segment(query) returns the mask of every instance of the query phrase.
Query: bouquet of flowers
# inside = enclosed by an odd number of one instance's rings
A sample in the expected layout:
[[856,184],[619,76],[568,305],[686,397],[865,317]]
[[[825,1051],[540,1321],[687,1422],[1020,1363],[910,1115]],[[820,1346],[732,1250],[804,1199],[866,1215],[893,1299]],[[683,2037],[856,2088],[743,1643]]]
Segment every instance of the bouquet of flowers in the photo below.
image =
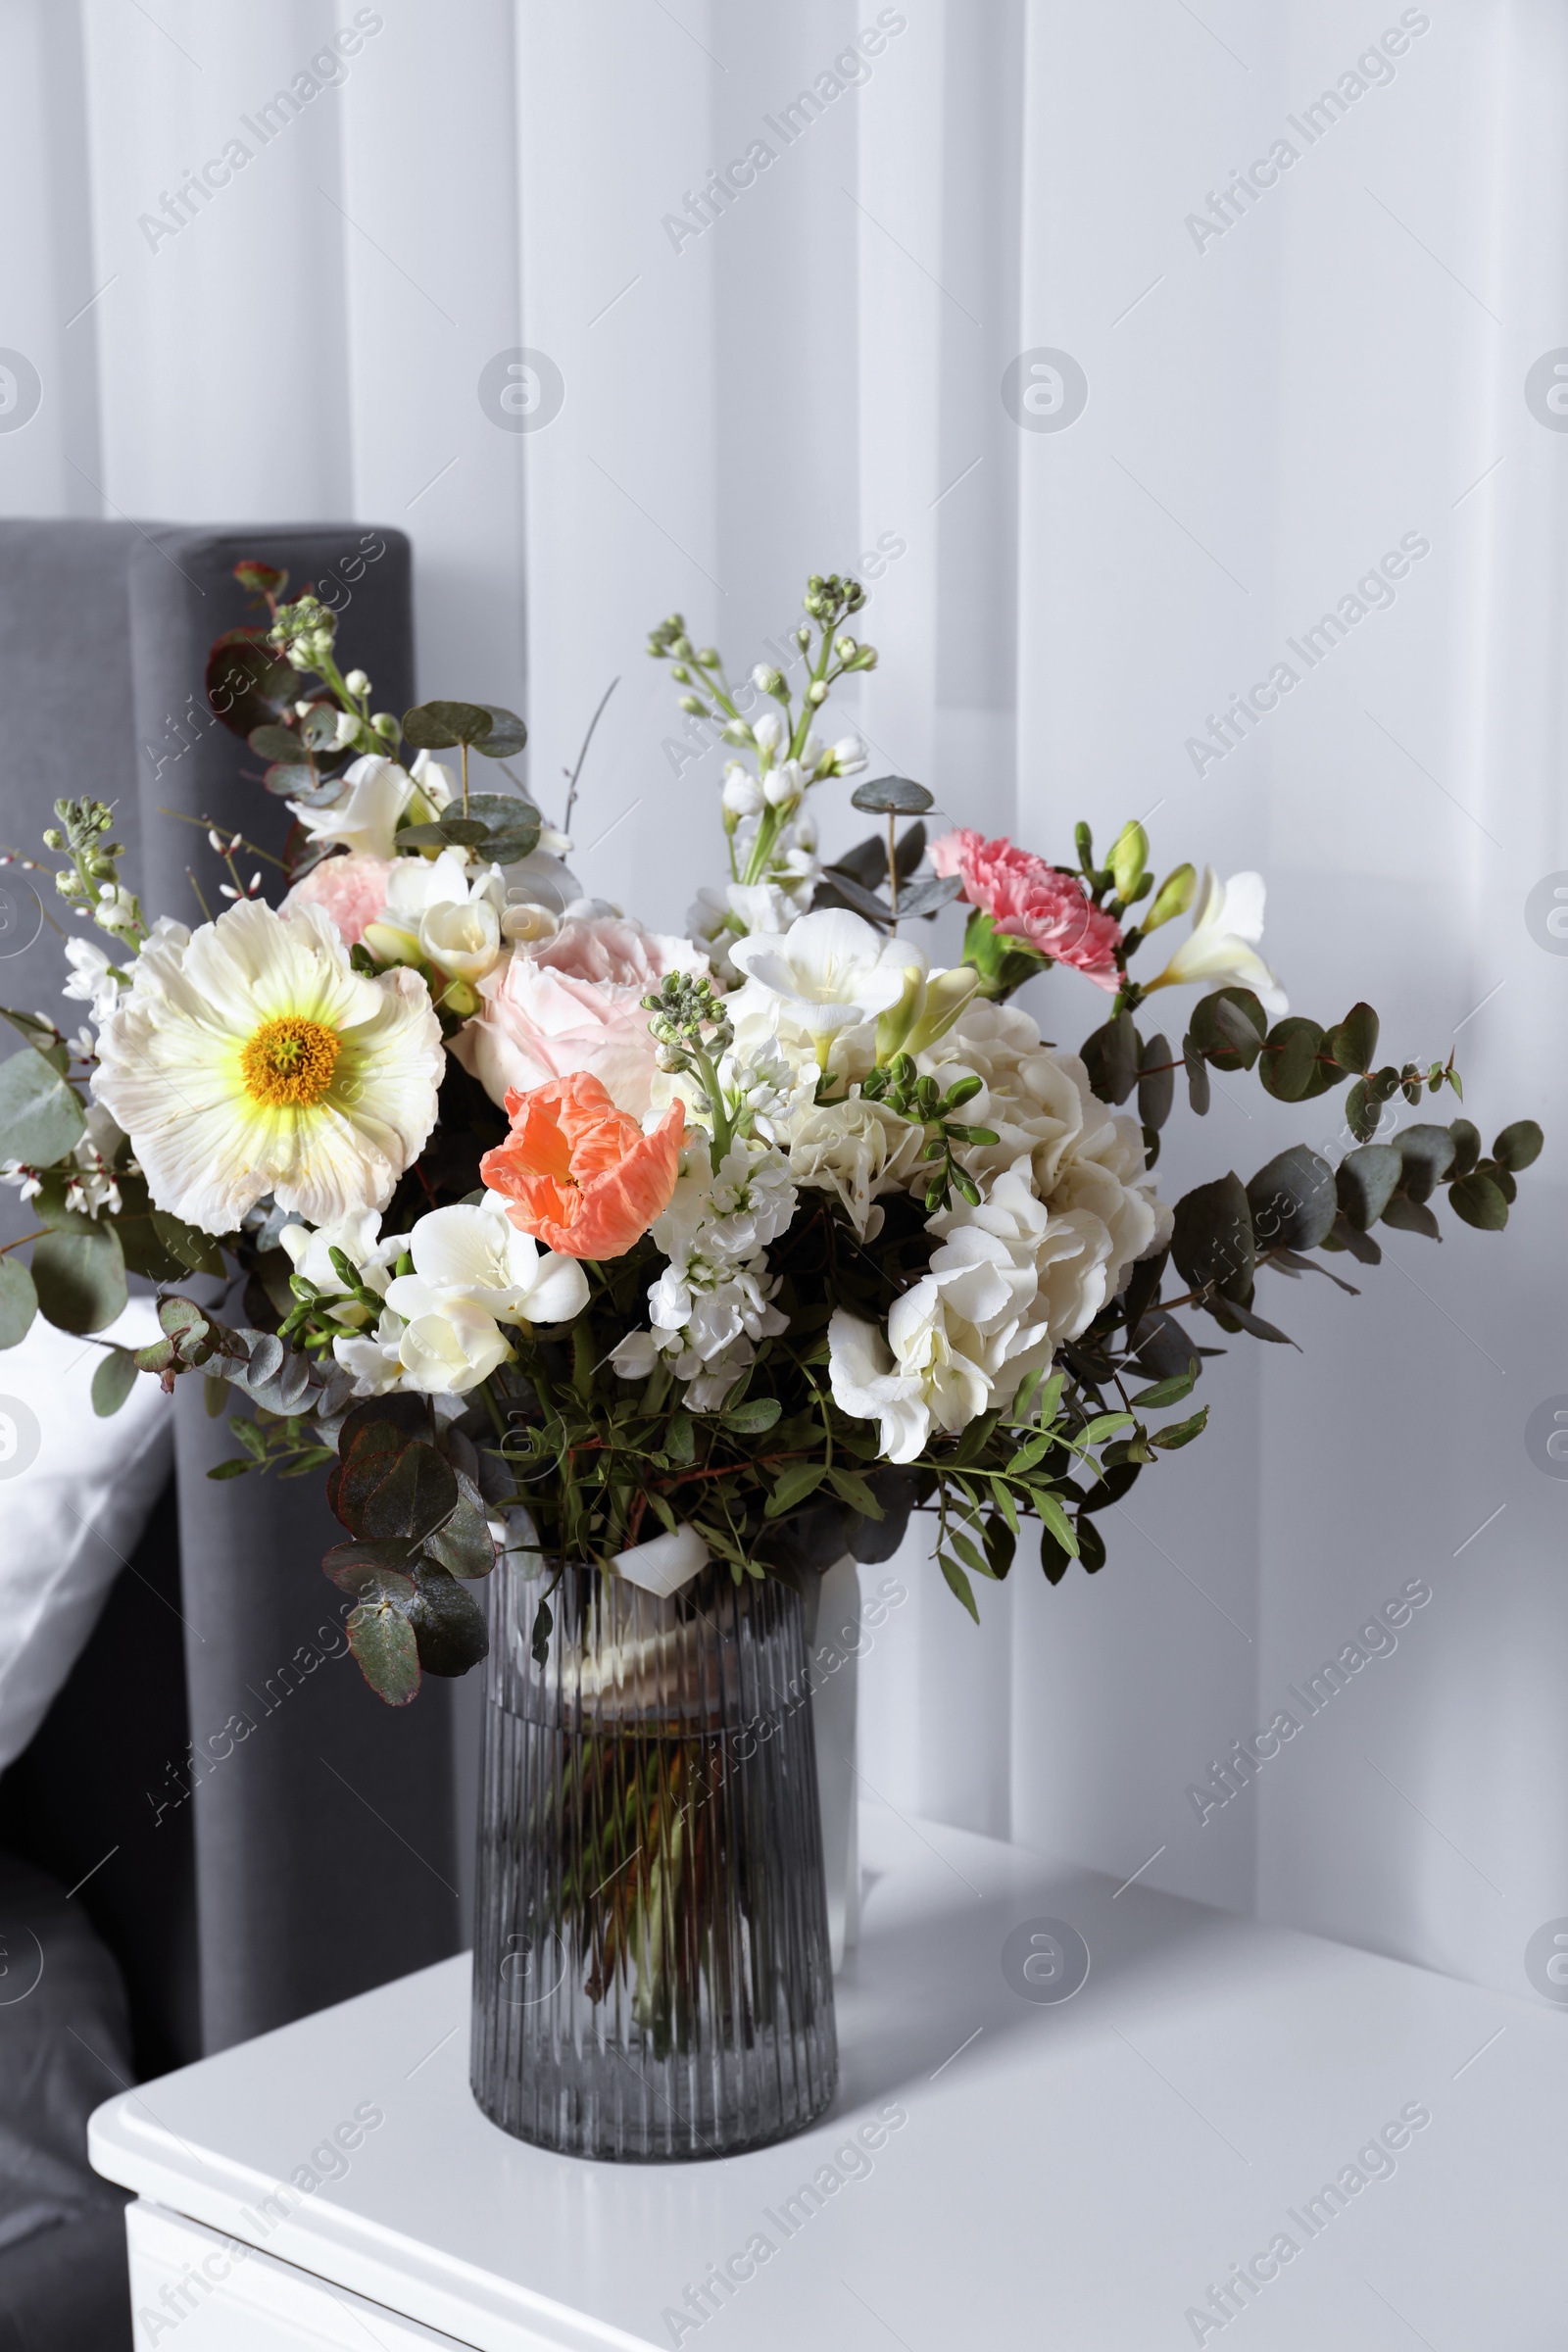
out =
[[[35,1313],[83,1336],[116,1322],[132,1273],[158,1285],[161,1339],[135,1352],[106,1343],[93,1401],[112,1413],[138,1376],[203,1375],[241,1450],[212,1475],[322,1472],[346,1536],[323,1564],[354,1601],[348,1636],[367,1680],[391,1704],[485,1654],[485,1623],[470,1589],[509,1547],[539,1581],[530,1638],[544,1659],[555,1581],[567,1562],[667,1596],[699,1578],[802,1580],[844,1555],[888,1557],[913,1508],[933,1514],[939,1568],[962,1605],[1011,1570],[1027,1519],[1047,1578],[1104,1563],[1102,1511],[1202,1430],[1200,1330],[1282,1341],[1258,1305],[1258,1278],[1378,1262],[1377,1223],[1437,1238],[1436,1194],[1469,1226],[1499,1230],[1542,1133],[1526,1119],[1484,1141],[1467,1117],[1397,1125],[1393,1105],[1461,1091],[1452,1062],[1378,1062],[1379,1018],[1361,1002],[1332,1026],[1294,1014],[1260,953],[1263,881],[1179,865],[1156,882],[1145,827],[1129,821],[1102,858],[1081,824],[1067,864],[960,829],[927,842],[928,790],[894,775],[853,789],[873,829],[848,856],[820,861],[812,796],[866,765],[857,739],[823,740],[831,689],[877,661],[851,629],[866,599],[854,579],[811,577],[789,673],[760,665],[739,686],[672,614],[648,648],[729,749],[719,810],[730,871],[671,937],[581,888],[565,827],[552,830],[509,768],[526,729],[509,710],[452,701],[372,712],[369,679],[338,665],[333,613],[257,564],[236,574],[267,613],[214,647],[208,691],[294,816],[274,908],[247,838],[211,833],[225,904],[197,926],[142,912],[101,803],[61,800],[46,839],[72,933],[66,992],[89,1016],[74,1037],[41,1012],[6,1012],[24,1043],[0,1069],[0,1153],[39,1228],[0,1256],[0,1348],[18,1345]],[[1348,1088],[1337,1157],[1304,1143],[1163,1201],[1152,1174],[1179,1077],[1201,1116],[1212,1071],[1248,1071],[1288,1103]],[[1077,1053],[1047,1043],[1016,991],[1059,965],[1109,1000]],[[960,960],[933,964],[931,921],[953,900],[968,908]],[[1144,1017],[1171,989],[1189,992],[1176,1044]],[[1152,936],[1183,916],[1191,928],[1153,972]],[[1076,980],[1062,979],[1051,1025],[1070,1019]]]

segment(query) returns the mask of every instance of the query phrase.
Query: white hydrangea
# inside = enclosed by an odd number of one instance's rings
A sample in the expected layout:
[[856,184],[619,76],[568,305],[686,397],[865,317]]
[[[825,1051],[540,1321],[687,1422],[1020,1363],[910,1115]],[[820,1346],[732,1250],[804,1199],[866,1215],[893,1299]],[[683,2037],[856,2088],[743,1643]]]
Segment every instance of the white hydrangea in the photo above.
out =
[[1106,1106],[1094,1096],[1082,1059],[1045,1046],[1031,1017],[1018,1008],[975,998],[932,1049],[918,1056],[919,1067],[947,1087],[964,1073],[981,1077],[983,1091],[963,1106],[964,1122],[997,1132],[997,1145],[965,1147],[958,1156],[984,1192],[1027,1155],[1034,1191],[1050,1210],[1081,1234],[1083,1264],[1071,1283],[1077,1287],[1077,1303],[1063,1306],[1058,1336],[1075,1336],[1108,1298],[1120,1291],[1134,1262],[1154,1253],[1169,1241],[1173,1214],[1147,1174],[1142,1134],[1137,1121]]

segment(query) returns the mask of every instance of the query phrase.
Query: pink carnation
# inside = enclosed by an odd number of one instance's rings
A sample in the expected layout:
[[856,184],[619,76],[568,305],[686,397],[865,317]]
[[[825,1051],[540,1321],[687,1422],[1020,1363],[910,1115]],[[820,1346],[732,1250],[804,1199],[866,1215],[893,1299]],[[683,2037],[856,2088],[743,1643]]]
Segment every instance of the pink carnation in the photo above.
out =
[[391,862],[360,854],[327,857],[292,886],[279,910],[288,913],[308,905],[319,907],[336,926],[346,947],[351,948],[362,941],[367,927],[383,916]]
[[580,1071],[599,1079],[619,1109],[643,1120],[651,1111],[657,1049],[641,1000],[669,971],[705,972],[708,961],[688,940],[651,933],[630,917],[585,916],[566,919],[553,938],[534,949],[518,949],[478,985],[484,1007],[452,1042],[452,1052],[496,1103],[504,1103],[509,1090],[521,1094]]
[[1092,905],[1080,879],[1014,846],[1004,837],[988,842],[971,829],[956,829],[931,844],[930,859],[938,875],[960,875],[964,899],[987,914],[999,932],[1026,944],[1043,956],[1077,968],[1102,989],[1115,994],[1122,981],[1113,956],[1123,934],[1113,916]]

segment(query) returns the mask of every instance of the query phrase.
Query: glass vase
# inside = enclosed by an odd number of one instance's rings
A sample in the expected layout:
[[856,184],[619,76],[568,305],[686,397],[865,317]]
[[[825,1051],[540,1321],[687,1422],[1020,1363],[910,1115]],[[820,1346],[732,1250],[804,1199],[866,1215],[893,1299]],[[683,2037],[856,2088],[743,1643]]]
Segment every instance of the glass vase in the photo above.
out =
[[[661,1598],[615,1576],[568,1564],[552,1592],[536,1555],[512,1553],[493,1576],[478,1853],[471,2085],[482,2111],[514,2135],[562,2152],[622,2162],[725,2156],[801,2131],[827,2107],[837,2082],[837,2053],[821,1836],[802,1601],[773,1577],[735,1586],[726,1568],[710,1568],[676,1595]],[[532,1653],[536,1609],[547,1592],[552,1621],[541,1666]]]

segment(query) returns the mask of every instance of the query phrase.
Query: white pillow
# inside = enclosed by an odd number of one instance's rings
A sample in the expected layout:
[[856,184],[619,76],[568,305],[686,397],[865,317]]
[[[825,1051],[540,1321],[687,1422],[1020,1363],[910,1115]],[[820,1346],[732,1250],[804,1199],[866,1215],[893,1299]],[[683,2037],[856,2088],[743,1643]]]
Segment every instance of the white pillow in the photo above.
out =
[[[0,1771],[26,1747],[93,1631],[108,1592],[130,1555],[170,1472],[172,1459],[172,1402],[154,1378],[143,1374],[116,1416],[100,1420],[92,1410],[89,1389],[104,1350],[94,1342],[61,1332],[38,1317],[20,1346],[0,1353]],[[154,1300],[133,1299],[122,1317],[98,1338],[139,1348],[159,1337]]]

